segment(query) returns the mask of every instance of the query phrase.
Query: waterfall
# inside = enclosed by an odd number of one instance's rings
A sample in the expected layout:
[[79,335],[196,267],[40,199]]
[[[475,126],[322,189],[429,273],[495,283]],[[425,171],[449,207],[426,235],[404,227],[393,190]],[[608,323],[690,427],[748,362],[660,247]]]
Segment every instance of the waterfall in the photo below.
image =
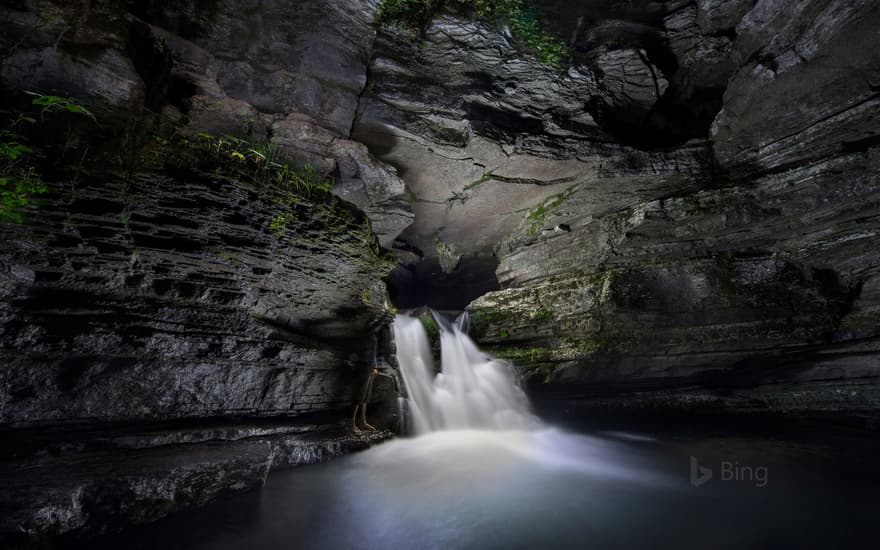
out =
[[474,428],[503,430],[532,428],[539,424],[537,418],[531,414],[527,397],[517,384],[512,365],[508,362],[491,356],[479,350],[463,329],[467,324],[467,317],[460,318],[455,324],[450,324],[435,314],[440,331],[441,359],[441,371],[435,375],[434,362],[427,331],[419,319],[405,315],[397,315],[393,326],[398,362],[407,394],[408,421],[411,431],[417,435],[440,430]]

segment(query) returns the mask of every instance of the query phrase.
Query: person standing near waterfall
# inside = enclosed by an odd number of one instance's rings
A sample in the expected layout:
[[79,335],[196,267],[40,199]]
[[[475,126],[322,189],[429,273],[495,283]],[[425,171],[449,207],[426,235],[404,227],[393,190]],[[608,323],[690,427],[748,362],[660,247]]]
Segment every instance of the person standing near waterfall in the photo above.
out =
[[380,375],[378,368],[374,366],[367,372],[366,376],[361,377],[360,392],[358,395],[358,386],[355,386],[355,393],[359,398],[356,402],[354,409],[352,420],[353,433],[360,433],[362,430],[357,424],[358,413],[360,412],[360,419],[363,430],[372,431],[377,429],[366,421],[366,416],[367,406],[372,394],[372,388],[376,376]]
[[[353,433],[360,433],[365,430],[374,432],[376,428],[367,422],[366,416],[368,403],[371,399],[373,386],[375,379],[379,376],[389,377],[393,382],[393,376],[385,372],[381,372],[379,367],[375,365],[360,378],[360,383],[355,386],[354,393],[356,397],[352,420]],[[359,412],[361,426],[359,427],[357,422]],[[358,393],[358,388],[362,389]]]
[[[374,381],[379,376],[385,376],[394,381],[393,376],[380,370],[380,363],[378,358],[384,355],[387,343],[379,333],[374,333],[372,341],[372,365],[359,376],[353,389],[353,395],[354,409],[352,419],[352,428],[354,433],[360,433],[364,430],[375,432],[376,428],[367,422],[366,416],[368,404],[371,400]],[[360,412],[360,426],[358,426],[358,416]]]

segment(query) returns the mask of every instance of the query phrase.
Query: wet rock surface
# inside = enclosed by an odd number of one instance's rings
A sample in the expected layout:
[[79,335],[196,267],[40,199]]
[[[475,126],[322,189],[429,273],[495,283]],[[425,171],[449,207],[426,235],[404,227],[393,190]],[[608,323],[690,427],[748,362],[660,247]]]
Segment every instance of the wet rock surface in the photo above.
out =
[[[793,17],[786,2],[760,2],[751,10],[731,9],[724,16],[707,2],[683,7],[663,18],[681,71],[709,82],[711,74],[731,73],[721,109],[711,128],[708,169],[696,167],[686,179],[694,186],[674,189],[649,176],[658,185],[654,200],[634,201],[625,208],[590,212],[581,201],[595,193],[579,187],[547,213],[540,236],[514,238],[497,271],[503,290],[481,297],[470,306],[482,341],[524,368],[534,392],[571,407],[584,406],[758,410],[868,410],[876,408],[880,319],[874,295],[878,265],[878,153],[872,144],[878,130],[869,109],[877,95],[868,84],[876,68],[875,53],[859,47],[879,15],[871,6],[830,2],[799,4]],[[733,35],[707,30],[736,27]]]
[[[2,224],[0,280],[0,425],[4,432],[2,533],[36,540],[69,532],[88,534],[154,520],[178,509],[199,505],[219,495],[258,487],[271,467],[311,463],[365,447],[375,436],[348,437],[352,401],[370,357],[372,333],[389,317],[384,278],[394,259],[384,250],[411,220],[403,180],[348,135],[365,82],[375,4],[328,1],[315,2],[203,3],[118,3],[16,2],[0,7],[2,25],[0,79],[4,88],[70,96],[88,105],[100,118],[82,134],[57,125],[69,138],[59,151],[77,147],[82,158],[75,170],[56,169],[54,157],[45,202],[27,211],[24,224]],[[144,122],[155,118],[171,130],[155,139],[189,148],[196,141],[243,138],[269,162],[311,166],[334,181],[333,194],[276,189],[225,173],[221,164],[201,172],[196,164],[145,161]],[[373,422],[394,415],[383,404],[394,401],[397,389],[384,377],[373,390]],[[223,423],[201,428],[204,418],[245,418],[246,429]],[[175,425],[158,431],[132,429],[129,425],[161,421]],[[301,418],[318,414],[321,420],[307,425]]]
[[[570,67],[564,69],[547,65],[521,49],[515,40],[486,21],[472,21],[444,14],[430,23],[423,33],[382,26],[375,42],[368,83],[352,133],[378,156],[398,169],[410,192],[415,221],[401,234],[397,247],[402,264],[392,279],[392,294],[403,306],[414,307],[427,301],[439,307],[464,307],[464,303],[443,302],[442,294],[455,294],[468,301],[496,285],[492,271],[507,250],[508,239],[523,231],[540,232],[549,207],[578,188],[591,189],[589,213],[596,209],[613,211],[653,196],[674,194],[696,186],[711,165],[706,146],[689,145],[673,151],[648,151],[615,142],[617,129],[654,110],[668,83],[640,45],[654,44],[659,29],[638,26],[631,41],[610,45],[585,44]],[[619,185],[634,178],[637,184]],[[458,294],[441,290],[456,287]],[[424,293],[409,293],[422,286]]]
[[[877,6],[839,0],[535,1],[542,27],[568,45],[569,56],[558,67],[541,63],[502,22],[440,12],[422,30],[372,22],[377,2],[264,0],[257,2],[92,2],[89,6],[41,0],[23,0],[0,7],[0,78],[4,87],[69,95],[129,115],[150,111],[174,123],[181,136],[230,135],[273,150],[277,158],[333,176],[335,200],[289,201],[222,175],[183,170],[54,179],[45,206],[27,211],[27,224],[0,226],[0,424],[17,429],[49,428],[76,420],[101,426],[237,415],[259,420],[255,426],[122,431],[108,443],[73,444],[74,464],[41,456],[40,472],[68,472],[71,483],[26,489],[19,456],[10,456],[3,476],[18,484],[7,507],[21,510],[12,523],[35,533],[101,529],[151,519],[222,493],[260,485],[270,463],[297,463],[302,440],[328,456],[360,445],[297,420],[306,414],[328,414],[332,425],[348,414],[355,374],[368,363],[369,333],[386,314],[384,276],[398,305],[471,310],[475,337],[492,352],[509,358],[524,372],[530,392],[550,410],[876,411],[880,342],[878,94]],[[122,460],[132,467],[94,485],[99,468]],[[375,399],[388,402],[395,389],[383,382]]]
[[112,425],[95,432],[94,426],[69,427],[61,434],[45,430],[18,431],[2,434],[9,441],[31,446],[51,442],[51,447],[41,447],[23,463],[21,457],[4,456],[0,463],[0,476],[4,489],[0,497],[3,518],[0,524],[0,541],[14,545],[21,541],[44,539],[63,534],[70,540],[155,521],[174,512],[202,505],[216,497],[256,489],[262,486],[270,470],[318,463],[365,448],[392,436],[386,431],[351,434],[347,426],[321,420],[319,424],[289,424],[282,421],[267,425],[241,423],[233,424],[228,420],[216,420],[187,428],[179,425]]
[[801,2],[761,2],[738,23],[733,55],[742,62],[725,91],[724,107],[713,124],[711,137],[718,162],[724,170],[734,173],[780,171],[844,153],[869,150],[876,144],[879,65],[878,52],[866,44],[874,41],[878,7],[868,4],[821,1]]
[[[128,180],[109,178],[77,183],[75,190],[57,185],[52,204],[35,211],[25,226],[4,225],[3,322],[2,422],[16,424],[55,420],[163,418],[225,414],[291,414],[346,407],[350,401],[355,372],[366,354],[370,325],[383,317],[381,278],[390,267],[362,214],[328,195],[323,203],[285,205],[237,182],[216,177],[145,175]],[[283,230],[270,230],[272,218],[288,210],[296,214]]]
[[[127,179],[111,175],[53,186],[50,202],[29,213],[26,225],[3,225],[2,328],[0,422],[5,443],[2,460],[2,535],[12,540],[72,533],[91,534],[155,520],[177,510],[200,505],[220,495],[259,487],[269,468],[311,463],[365,447],[373,437],[347,437],[351,402],[366,363],[372,327],[385,316],[381,278],[391,266],[363,214],[329,194],[306,201],[281,201],[270,191],[215,175],[184,173],[144,173]],[[133,429],[131,423],[151,421],[181,422],[231,415],[247,418],[245,425],[214,424]],[[377,405],[394,398],[396,390],[384,378],[372,394]],[[295,212],[281,231],[269,228],[276,215]],[[318,424],[304,424],[294,418],[323,413]]]
[[372,23],[375,2],[354,3],[343,0],[319,0],[302,3],[289,0],[264,1],[245,7],[236,2],[185,2],[172,8],[160,2],[133,3],[128,10],[121,4],[101,3],[85,8],[63,3],[32,0],[0,9],[5,32],[0,47],[11,52],[0,64],[0,82],[13,89],[53,91],[134,112],[145,108],[185,123],[185,131],[192,135],[203,133],[247,139],[254,144],[286,144],[280,148],[285,157],[300,164],[307,162],[340,182],[335,192],[366,210],[384,244],[389,244],[413,219],[404,197],[404,185],[391,168],[348,139],[367,76],[366,68],[374,34]]
[[164,2],[138,2],[131,14],[153,25],[176,56],[175,75],[195,87],[196,94],[214,97],[227,97],[248,103],[263,115],[282,115],[296,112],[312,114],[321,126],[339,135],[348,135],[361,91],[366,83],[365,65],[374,31],[371,25],[375,2],[349,2],[345,0],[323,0],[304,2],[285,0],[263,0],[244,5],[240,2],[187,2],[172,6]]

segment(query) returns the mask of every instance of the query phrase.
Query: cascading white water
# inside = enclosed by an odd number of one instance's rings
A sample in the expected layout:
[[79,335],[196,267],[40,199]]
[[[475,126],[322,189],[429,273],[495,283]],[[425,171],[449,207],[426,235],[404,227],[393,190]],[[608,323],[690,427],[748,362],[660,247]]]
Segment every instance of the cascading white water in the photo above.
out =
[[438,430],[474,428],[491,429],[528,429],[539,425],[537,418],[531,414],[527,397],[517,384],[512,365],[506,361],[492,357],[481,351],[461,328],[466,327],[467,319],[463,318],[451,326],[437,316],[440,329],[441,359],[441,371],[435,375],[432,352],[426,330],[420,319],[398,314],[393,325],[398,361],[408,396],[407,401],[411,431],[418,435]]
[[[650,547],[671,524],[690,526],[688,514],[660,517],[654,508],[640,516],[657,519],[643,540],[628,538],[639,531],[624,528],[631,509],[672,487],[676,496],[687,477],[670,478],[632,451],[634,445],[651,445],[651,439],[631,434],[618,434],[626,442],[570,433],[543,424],[531,414],[527,398],[517,384],[512,365],[480,351],[466,333],[466,317],[451,325],[438,316],[443,370],[436,375],[428,334],[419,318],[397,316],[393,328],[403,386],[408,393],[408,425],[417,437],[397,438],[315,469],[302,469],[304,482],[287,486],[269,483],[260,503],[273,502],[255,514],[257,526],[253,531],[231,529],[219,546],[216,537],[197,547],[205,550],[292,547],[307,549],[455,548],[460,550],[553,548],[557,549]],[[234,508],[232,522],[238,525],[241,508]],[[309,506],[295,506],[290,502],[309,502]]]

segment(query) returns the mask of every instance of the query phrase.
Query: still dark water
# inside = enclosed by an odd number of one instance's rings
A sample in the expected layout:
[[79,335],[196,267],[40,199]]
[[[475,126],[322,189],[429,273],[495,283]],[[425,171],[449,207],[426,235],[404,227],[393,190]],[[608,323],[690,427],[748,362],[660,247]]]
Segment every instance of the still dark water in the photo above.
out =
[[787,427],[689,426],[638,429],[613,423],[570,431],[550,428],[529,432],[447,431],[411,439],[399,439],[332,463],[272,473],[263,490],[217,501],[203,508],[88,544],[87,548],[198,549],[395,549],[770,548],[876,548],[880,521],[880,475],[877,471],[880,446],[875,433],[828,424]]

